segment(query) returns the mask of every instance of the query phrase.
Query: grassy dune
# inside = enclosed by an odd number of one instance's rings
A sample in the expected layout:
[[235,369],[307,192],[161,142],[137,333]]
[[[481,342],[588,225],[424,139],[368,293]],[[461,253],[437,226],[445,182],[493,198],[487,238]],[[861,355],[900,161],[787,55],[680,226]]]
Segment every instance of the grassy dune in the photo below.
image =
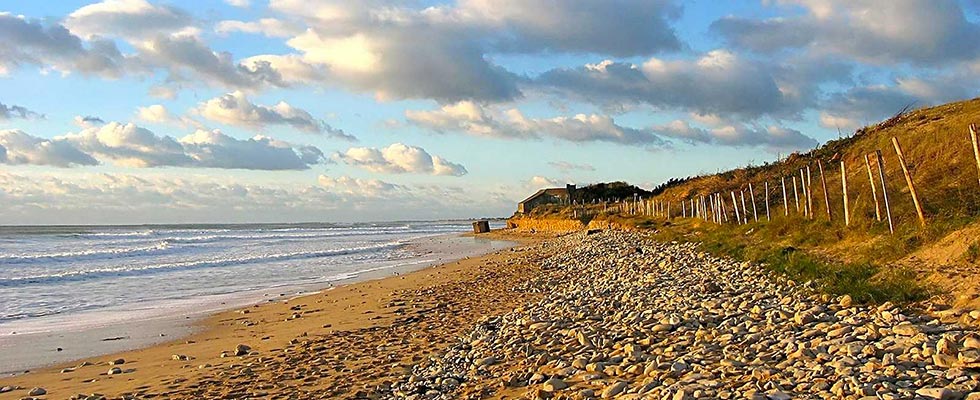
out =
[[[672,203],[671,215],[680,216],[679,201],[722,192],[730,220],[734,217],[730,196],[744,189],[751,222],[743,226],[731,222],[721,225],[693,219],[674,218],[670,220],[602,211],[600,206],[589,206],[586,212],[550,207],[538,211],[540,218],[548,215],[615,222],[621,225],[646,228],[661,240],[699,241],[707,251],[765,263],[771,268],[799,280],[813,280],[833,294],[850,294],[856,301],[916,301],[953,286],[974,288],[977,275],[949,272],[970,270],[980,258],[980,183],[968,129],[969,123],[980,123],[980,98],[907,112],[806,153],[794,153],[780,161],[672,182],[656,189],[654,200]],[[882,203],[882,221],[877,221],[864,155],[871,153],[878,200],[883,201],[873,156],[874,150],[881,150],[895,233],[890,234]],[[800,169],[810,165],[813,217],[805,218],[794,205],[792,176],[800,183]],[[893,136],[900,142],[926,218],[924,228],[919,221],[892,142]],[[850,224],[845,227],[840,161],[846,164],[850,215]],[[822,162],[832,217],[828,217],[817,161]],[[753,222],[748,186],[752,185],[760,222]],[[764,183],[768,182],[771,222],[765,219]],[[784,209],[780,177],[786,177],[789,216]]]

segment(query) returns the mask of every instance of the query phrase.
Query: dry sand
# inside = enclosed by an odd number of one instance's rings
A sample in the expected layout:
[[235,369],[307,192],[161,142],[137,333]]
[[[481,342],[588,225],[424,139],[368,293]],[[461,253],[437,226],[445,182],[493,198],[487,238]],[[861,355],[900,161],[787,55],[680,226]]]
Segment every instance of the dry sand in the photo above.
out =
[[[347,285],[303,297],[218,313],[204,320],[201,332],[180,340],[133,351],[81,360],[0,380],[0,387],[16,387],[13,391],[0,394],[0,400],[25,398],[33,387],[41,387],[48,393],[42,398],[67,398],[79,394],[103,394],[110,398],[133,396],[140,398],[239,398],[244,397],[291,398],[352,398],[368,389],[391,382],[409,371],[413,363],[444,350],[461,333],[470,330],[480,317],[506,312],[535,298],[534,294],[512,292],[510,288],[536,274],[536,266],[526,253],[517,248],[420,270],[405,275]],[[517,236],[496,232],[480,236],[531,242],[543,236]],[[243,344],[251,348],[249,356],[235,356],[236,346]],[[122,359],[122,365],[109,365],[112,361]],[[107,374],[115,366],[120,373]]]

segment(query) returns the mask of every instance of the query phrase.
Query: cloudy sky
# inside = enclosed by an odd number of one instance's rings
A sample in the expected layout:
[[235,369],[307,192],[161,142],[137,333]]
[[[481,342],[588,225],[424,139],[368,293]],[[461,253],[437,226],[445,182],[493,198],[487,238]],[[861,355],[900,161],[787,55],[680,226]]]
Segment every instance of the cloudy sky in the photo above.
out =
[[649,187],[672,177],[714,172],[804,150],[892,114],[907,105],[922,106],[978,96],[980,84],[980,0],[764,0],[756,1],[586,0],[395,0],[31,1],[3,1],[0,14],[0,224],[73,223],[349,221],[505,216],[531,191],[544,186],[625,179]]

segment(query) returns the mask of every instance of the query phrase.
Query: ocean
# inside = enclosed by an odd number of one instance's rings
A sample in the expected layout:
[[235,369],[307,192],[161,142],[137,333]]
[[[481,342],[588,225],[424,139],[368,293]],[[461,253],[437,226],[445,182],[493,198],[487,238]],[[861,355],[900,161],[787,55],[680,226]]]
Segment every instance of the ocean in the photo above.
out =
[[[317,288],[352,279],[370,272],[440,261],[438,252],[408,244],[424,238],[466,232],[471,229],[469,222],[436,221],[350,224],[208,225],[0,227],[0,335],[28,330],[58,329],[66,323],[75,324],[97,320],[107,321],[134,311],[141,313],[175,307],[193,308],[204,299],[226,300],[236,294],[302,288]],[[69,318],[89,315],[97,318]]]

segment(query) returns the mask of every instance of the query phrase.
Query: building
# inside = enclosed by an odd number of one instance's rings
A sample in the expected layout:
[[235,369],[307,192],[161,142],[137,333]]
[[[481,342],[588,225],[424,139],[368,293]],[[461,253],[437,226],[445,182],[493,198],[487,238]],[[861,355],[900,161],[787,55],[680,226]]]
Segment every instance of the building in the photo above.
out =
[[575,194],[576,186],[571,183],[564,188],[553,188],[541,189],[529,197],[519,203],[517,212],[521,214],[528,214],[535,207],[545,204],[568,204]]

